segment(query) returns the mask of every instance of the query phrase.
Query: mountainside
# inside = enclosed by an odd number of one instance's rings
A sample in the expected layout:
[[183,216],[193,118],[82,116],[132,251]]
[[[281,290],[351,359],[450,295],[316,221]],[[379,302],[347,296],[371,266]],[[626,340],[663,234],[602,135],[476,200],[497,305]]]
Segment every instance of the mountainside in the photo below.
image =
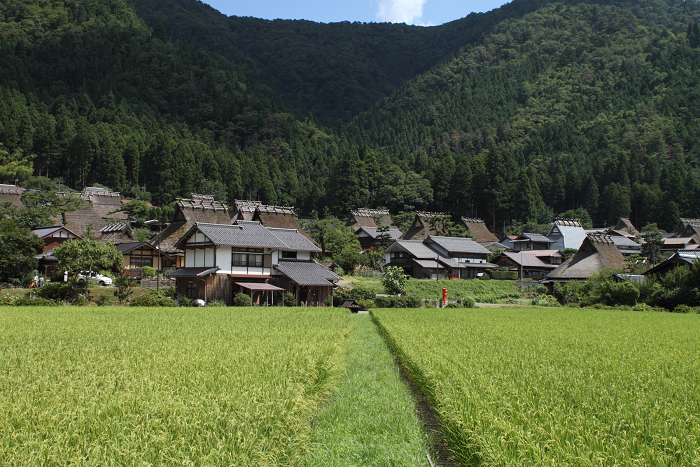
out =
[[402,167],[427,175],[435,192],[434,209],[483,217],[496,227],[512,221],[545,221],[554,214],[584,206],[596,224],[615,221],[618,216],[630,216],[637,226],[656,221],[670,229],[680,216],[696,216],[700,212],[698,184],[700,145],[697,129],[700,116],[700,36],[696,22],[700,17],[697,2],[636,2],[634,8],[598,5],[549,5],[520,19],[501,22],[480,44],[465,47],[453,59],[416,78],[360,116],[346,129],[351,137],[386,152],[399,155]]
[[347,121],[399,87],[407,80],[430,69],[466,44],[480,40],[482,35],[501,20],[519,16],[544,4],[547,0],[517,1],[487,13],[472,14],[465,18],[435,27],[408,26],[404,24],[344,22],[327,24],[292,20],[268,20],[246,17],[226,16],[197,0],[128,0],[151,28],[162,22],[172,40],[187,40],[192,48],[216,52],[232,60],[258,90],[274,98],[303,118],[310,112],[318,122],[335,128],[339,119]]

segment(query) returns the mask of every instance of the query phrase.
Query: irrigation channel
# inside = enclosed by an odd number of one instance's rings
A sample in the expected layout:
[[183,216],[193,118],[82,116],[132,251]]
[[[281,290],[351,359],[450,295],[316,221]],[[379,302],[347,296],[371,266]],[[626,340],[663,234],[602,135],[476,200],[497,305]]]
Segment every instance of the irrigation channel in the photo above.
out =
[[315,420],[311,436],[313,445],[306,464],[310,466],[363,466],[380,465],[403,466],[453,466],[457,465],[443,441],[439,424],[425,398],[411,382],[391,352],[370,316],[366,314],[353,315],[354,326],[347,345],[346,365],[336,390]]

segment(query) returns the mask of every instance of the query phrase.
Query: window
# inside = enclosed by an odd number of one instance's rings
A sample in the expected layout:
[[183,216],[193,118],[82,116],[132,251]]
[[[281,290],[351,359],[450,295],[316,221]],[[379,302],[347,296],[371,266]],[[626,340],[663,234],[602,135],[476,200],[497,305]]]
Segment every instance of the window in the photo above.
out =
[[193,299],[197,298],[196,295],[196,285],[194,282],[190,281],[187,283],[186,290],[186,297]]
[[232,253],[232,265],[236,266],[263,267],[263,258],[262,249],[238,249]]
[[296,259],[297,257],[297,252],[295,251],[282,251],[282,258],[285,259]]
[[145,266],[152,267],[153,267],[153,259],[150,257],[137,257],[131,256],[130,259],[130,266],[134,268],[141,268]]

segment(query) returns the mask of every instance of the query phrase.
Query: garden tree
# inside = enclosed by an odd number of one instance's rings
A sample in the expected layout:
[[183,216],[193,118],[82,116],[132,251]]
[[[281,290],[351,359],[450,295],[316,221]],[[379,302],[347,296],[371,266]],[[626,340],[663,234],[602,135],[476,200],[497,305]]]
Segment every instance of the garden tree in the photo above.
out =
[[30,229],[34,229],[54,224],[51,218],[57,216],[61,216],[61,224],[67,224],[65,213],[71,211],[88,209],[88,207],[77,194],[68,194],[64,195],[58,194],[54,189],[49,191],[40,191],[24,193],[21,198],[25,208],[20,210],[15,211],[12,217],[18,222]]
[[339,229],[344,229],[344,223],[339,219],[335,217],[327,217],[323,219],[317,218],[310,222],[301,221],[302,226],[306,228],[317,243],[321,249],[321,257],[324,258],[326,253],[330,253],[332,255],[338,248],[335,231]]
[[133,292],[133,288],[138,284],[132,276],[128,274],[127,269],[123,267],[119,267],[114,281],[114,285],[117,289],[114,294],[118,301],[120,306],[129,299]]
[[373,246],[383,254],[384,249],[392,243],[390,232],[390,225],[384,225],[384,215],[375,214],[373,216],[375,223],[377,226],[377,235],[374,242]]
[[[652,266],[656,264],[660,256],[660,248],[664,243],[664,239],[662,233],[655,229],[648,229],[643,237],[644,241],[641,248],[641,253],[650,260]],[[654,228],[655,224],[653,224]]]
[[[84,238],[80,240],[75,239],[66,241],[54,249],[54,255],[58,261],[57,269],[66,271],[73,275],[81,273],[98,272],[104,270],[116,270],[123,265],[123,257],[112,243],[101,243],[90,238]],[[89,293],[88,287],[89,281],[85,279],[85,296],[88,297]]]
[[388,266],[385,271],[384,275],[382,278],[382,283],[387,294],[392,295],[396,295],[404,292],[407,279],[406,275],[403,269],[399,267]]
[[0,281],[4,282],[25,283],[29,283],[33,272],[37,268],[38,261],[34,256],[43,249],[45,243],[28,229],[18,226],[12,219],[4,218],[0,220]]

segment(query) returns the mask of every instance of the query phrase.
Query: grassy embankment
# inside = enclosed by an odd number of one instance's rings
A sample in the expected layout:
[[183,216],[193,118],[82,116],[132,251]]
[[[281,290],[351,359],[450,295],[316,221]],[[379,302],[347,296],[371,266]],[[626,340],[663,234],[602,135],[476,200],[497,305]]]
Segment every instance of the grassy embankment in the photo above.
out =
[[312,433],[313,447],[306,461],[309,466],[403,466],[427,466],[426,452],[427,438],[417,417],[411,394],[401,379],[395,362],[386,344],[368,315],[354,315],[355,328],[350,336],[347,348],[346,365],[338,387],[315,421]]
[[629,466],[646,465],[687,466],[700,464],[700,316],[663,313],[539,308],[523,309],[499,308],[493,309],[398,310],[373,310],[373,315],[403,362],[436,409],[449,444],[464,465],[540,466],[551,465],[591,466]]

